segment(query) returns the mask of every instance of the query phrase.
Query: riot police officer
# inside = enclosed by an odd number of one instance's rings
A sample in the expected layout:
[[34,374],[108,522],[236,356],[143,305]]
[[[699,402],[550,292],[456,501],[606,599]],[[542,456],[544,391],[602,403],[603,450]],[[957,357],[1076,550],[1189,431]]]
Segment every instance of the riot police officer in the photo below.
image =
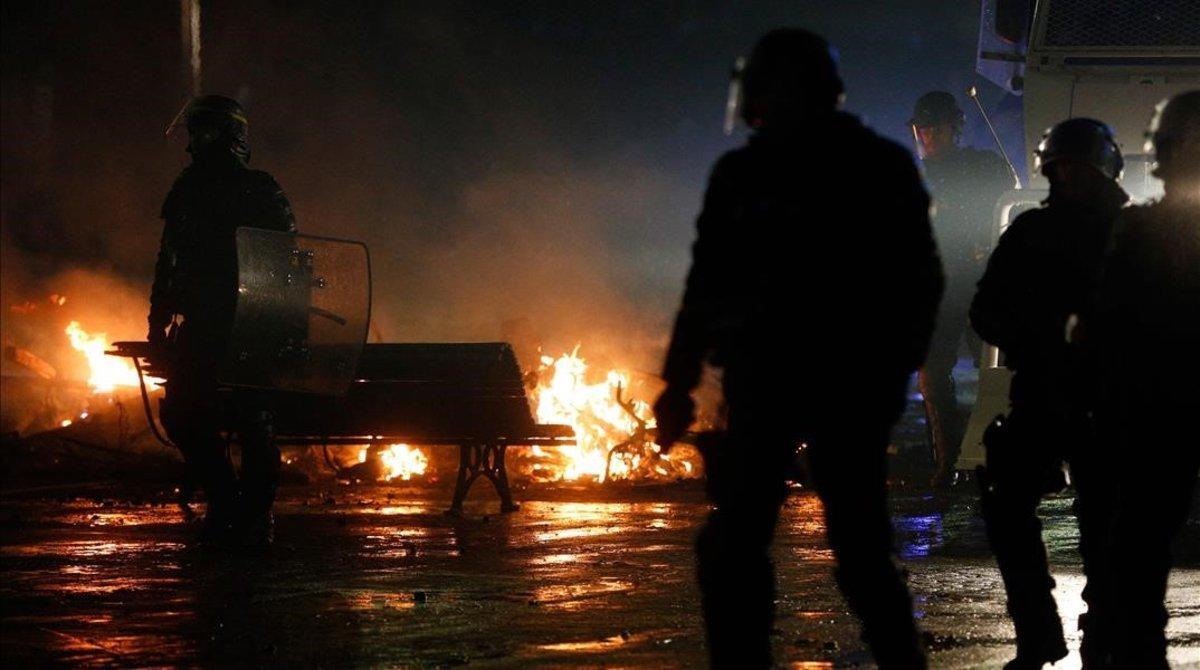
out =
[[1103,358],[1104,406],[1100,418],[1106,434],[1112,438],[1110,460],[1120,464],[1112,559],[1114,614],[1113,667],[1146,669],[1167,668],[1165,627],[1169,618],[1164,603],[1171,562],[1170,541],[1186,520],[1200,468],[1200,430],[1196,429],[1200,408],[1200,365],[1196,350],[1200,343],[1200,89],[1180,94],[1161,106],[1151,125],[1147,150],[1155,152],[1155,175],[1163,180],[1165,194],[1160,201],[1124,210],[1103,279],[1096,328]]
[[946,275],[946,287],[928,357],[919,377],[920,388],[924,398],[928,431],[933,445],[936,470],[932,485],[940,487],[953,483],[954,467],[959,455],[968,417],[959,407],[952,373],[959,356],[960,346],[966,337],[968,347],[976,348],[968,327],[967,314],[975,284],[982,273],[983,263],[993,240],[993,208],[1000,195],[1014,184],[1004,160],[992,152],[960,146],[965,117],[954,96],[946,91],[932,91],[917,99],[909,124],[922,162],[924,175],[934,201],[933,224]]
[[759,40],[741,74],[741,117],[753,131],[746,145],[722,156],[713,169],[697,224],[692,263],[662,375],[668,386],[655,405],[660,444],[668,446],[682,435],[694,416],[691,393],[706,361],[722,369],[729,433],[705,453],[709,495],[714,507],[697,539],[698,575],[711,660],[715,667],[768,667],[771,662],[770,635],[774,613],[774,574],[769,551],[797,445],[805,442],[809,473],[824,505],[828,539],[838,562],[836,578],[881,668],[921,668],[926,663],[917,641],[910,595],[894,556],[886,490],[886,452],[889,431],[902,412],[907,381],[925,357],[943,279],[928,217],[929,201],[909,151],[865,128],[856,117],[837,110],[844,92],[833,52],[824,39],[801,29],[780,29]]
[[[207,510],[202,538],[214,541],[270,542],[271,510],[279,473],[279,453],[271,438],[269,416],[262,407],[239,397],[229,404],[218,391],[217,370],[225,355],[236,302],[237,262],[234,230],[244,225],[294,233],[296,224],[288,201],[279,185],[268,173],[249,169],[248,122],[240,103],[230,98],[210,94],[191,101],[185,112],[191,162],[176,180],[161,210],[165,223],[156,265],[148,324],[152,353],[166,359],[170,374],[160,416],[169,436],[182,452],[188,472],[205,492]],[[223,426],[234,426],[242,452],[240,476],[234,473],[221,432]]]
[[1036,153],[1037,165],[1050,182],[1050,193],[1041,208],[1022,213],[1004,233],[990,259],[970,309],[970,321],[980,336],[1003,351],[1007,366],[1013,371],[1010,416],[990,428],[985,438],[987,464],[982,477],[982,509],[988,536],[1000,568],[1017,637],[1017,655],[1007,668],[1039,668],[1066,655],[1061,622],[1051,592],[1053,584],[1035,510],[1043,494],[1062,487],[1062,462],[1067,461],[1077,493],[1075,506],[1087,584],[1083,596],[1090,610],[1081,625],[1085,634],[1081,652],[1085,667],[1101,667],[1107,658],[1105,537],[1111,518],[1111,479],[1098,452],[1094,414],[1098,404],[1097,356],[1078,325],[1094,317],[1096,293],[1114,222],[1128,197],[1117,183],[1124,163],[1110,128],[1098,120],[1075,118],[1057,124],[1046,133]]

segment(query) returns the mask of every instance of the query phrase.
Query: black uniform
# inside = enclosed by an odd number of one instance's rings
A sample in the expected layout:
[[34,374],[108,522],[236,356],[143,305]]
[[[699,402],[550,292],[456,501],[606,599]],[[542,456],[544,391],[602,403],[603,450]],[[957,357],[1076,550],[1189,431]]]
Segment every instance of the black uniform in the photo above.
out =
[[[175,331],[169,354],[170,375],[161,415],[169,436],[182,451],[189,470],[205,490],[209,506],[210,527],[260,518],[269,513],[278,479],[279,453],[270,438],[269,418],[264,408],[252,402],[223,403],[217,391],[217,369],[225,355],[236,302],[237,280],[236,229],[244,225],[294,233],[295,223],[289,202],[274,179],[265,172],[248,169],[242,159],[228,148],[214,147],[198,155],[176,180],[161,210],[165,225],[156,267],[148,321],[152,335],[163,332],[174,320],[184,322]],[[236,479],[219,431],[223,425],[236,425],[242,452],[240,485]]]
[[850,115],[832,112],[807,124],[802,134],[757,132],[744,148],[725,154],[714,167],[697,227],[693,261],[663,374],[671,388],[693,389],[706,356],[724,370],[724,392],[729,411],[728,439],[705,454],[710,495],[715,506],[697,541],[699,580],[713,664],[725,667],[760,667],[769,664],[774,595],[774,572],[768,554],[797,444],[807,442],[810,472],[825,509],[828,538],[839,563],[837,578],[848,602],[862,620],[864,636],[883,667],[924,667],[916,639],[909,593],[896,563],[886,499],[886,450],[890,429],[903,410],[907,380],[925,356],[943,283],[928,217],[929,201],[909,152],[869,131]]
[[994,237],[994,206],[1001,194],[1012,187],[1012,179],[1004,160],[992,152],[960,147],[923,160],[923,172],[934,201],[933,225],[946,276],[946,286],[928,356],[920,380],[939,473],[944,475],[952,470],[959,454],[968,416],[959,409],[952,374],[964,336],[969,336],[968,313],[975,286],[980,276]]
[[1085,627],[1085,652],[1105,641],[1098,616],[1105,607],[1105,535],[1112,516],[1111,479],[1099,454],[1093,417],[1098,403],[1098,357],[1085,341],[1068,344],[1066,330],[1071,314],[1085,324],[1094,313],[1095,297],[1114,221],[1128,196],[1113,182],[1106,181],[1087,203],[1064,201],[1051,196],[1042,208],[1021,214],[1004,233],[989,261],[970,310],[971,323],[982,338],[1000,348],[1013,375],[1010,398],[1012,411],[1001,433],[988,434],[983,509],[989,539],[1005,581],[1009,611],[1017,631],[1018,657],[1032,658],[1049,643],[1063,650],[1061,622],[1051,593],[1053,584],[1035,510],[1045,492],[1062,486],[1061,465],[1068,462],[1077,492],[1075,511],[1080,526],[1080,549],[1088,582],[1083,594],[1092,621]]
[[1105,398],[1102,426],[1112,438],[1110,459],[1120,464],[1117,520],[1114,527],[1113,566],[1115,665],[1122,668],[1167,668],[1164,628],[1168,619],[1164,601],[1171,562],[1170,541],[1185,521],[1200,468],[1200,432],[1197,422],[1200,410],[1200,262],[1200,204],[1168,197],[1158,204],[1125,209],[1102,285],[1097,332],[1102,345]]

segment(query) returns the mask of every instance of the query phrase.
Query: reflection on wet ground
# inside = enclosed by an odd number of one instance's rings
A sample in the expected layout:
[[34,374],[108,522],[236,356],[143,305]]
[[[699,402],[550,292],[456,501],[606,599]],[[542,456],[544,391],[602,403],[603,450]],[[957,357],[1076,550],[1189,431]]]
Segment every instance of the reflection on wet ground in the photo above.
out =
[[[8,665],[208,665],[437,666],[467,663],[482,667],[599,666],[697,667],[705,656],[692,575],[691,543],[706,510],[695,488],[664,489],[658,500],[616,503],[619,494],[559,495],[527,502],[515,515],[487,516],[492,501],[481,501],[462,519],[442,515],[443,492],[380,487],[338,491],[286,490],[277,520],[278,545],[269,550],[222,553],[189,546],[189,529],[174,507],[86,501],[9,500],[3,505],[4,545],[0,547],[3,656]],[[1000,667],[1012,643],[998,574],[986,550],[969,495],[944,508],[928,498],[899,498],[895,520],[901,552],[908,564],[922,627],[929,632],[934,667]],[[832,557],[824,542],[820,503],[802,490],[788,500],[776,550],[780,586],[777,649],[790,668],[827,668],[870,663],[831,577]],[[1057,568],[1059,606],[1077,647],[1073,622],[1082,610],[1080,574],[1068,498],[1046,502],[1047,539]],[[1200,572],[1193,563],[1171,578],[1172,660],[1200,664]],[[1075,656],[1056,667],[1078,667]]]

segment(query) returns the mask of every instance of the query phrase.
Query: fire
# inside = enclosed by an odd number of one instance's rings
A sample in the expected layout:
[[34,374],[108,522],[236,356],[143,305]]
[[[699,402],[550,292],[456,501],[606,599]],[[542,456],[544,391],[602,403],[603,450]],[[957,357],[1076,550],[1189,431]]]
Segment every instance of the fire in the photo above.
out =
[[[391,481],[397,479],[404,481],[410,480],[414,477],[424,475],[428,469],[429,461],[428,456],[420,449],[403,443],[389,445],[385,448],[378,450],[376,454],[383,469],[380,479],[384,481]],[[368,447],[364,447],[360,450],[359,457],[360,463],[366,461],[369,451]]]
[[[10,310],[14,313],[22,315],[27,315],[38,311],[43,303],[27,300],[22,303],[11,305]],[[56,293],[50,295],[44,304],[54,307],[60,307],[66,304],[67,298],[64,296]]]
[[65,330],[73,348],[81,352],[87,359],[90,370],[88,384],[95,392],[112,392],[117,386],[138,386],[138,372],[130,362],[125,359],[108,356],[104,353],[108,347],[105,333],[88,334],[77,321],[71,321]]
[[642,400],[627,400],[623,397],[630,386],[630,373],[620,370],[609,370],[601,382],[591,383],[587,381],[588,364],[579,354],[578,348],[557,358],[543,355],[538,373],[539,383],[534,393],[537,421],[571,425],[576,433],[577,444],[551,450],[534,447],[531,455],[539,461],[533,468],[534,476],[565,481],[623,479],[638,477],[657,477],[672,478],[698,476],[697,468],[686,459],[671,459],[646,433],[655,426],[650,405]]

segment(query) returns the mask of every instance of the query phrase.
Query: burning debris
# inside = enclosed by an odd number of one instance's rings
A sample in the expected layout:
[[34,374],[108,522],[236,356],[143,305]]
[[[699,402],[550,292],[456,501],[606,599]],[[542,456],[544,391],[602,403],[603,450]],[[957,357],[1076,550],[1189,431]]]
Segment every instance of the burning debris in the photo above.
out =
[[41,379],[54,381],[58,376],[57,371],[53,366],[29,350],[13,345],[5,346],[5,357],[22,368],[31,372]]
[[[8,305],[5,325],[3,429],[7,433],[22,435],[69,427],[90,418],[92,413],[121,402],[119,396],[138,387],[138,372],[129,361],[104,355],[109,343],[106,333],[86,330],[81,319],[67,317],[81,302],[68,300],[65,295],[56,293],[42,300],[26,300]],[[151,381],[150,388],[158,387]]]
[[73,348],[85,356],[90,370],[88,384],[95,392],[102,393],[113,392],[118,386],[136,388],[139,383],[137,370],[128,359],[108,356],[104,353],[110,348],[105,332],[92,334],[83,329],[79,322],[73,320],[68,325],[65,331]]
[[[543,482],[600,483],[612,481],[670,481],[700,477],[702,471],[699,453],[689,445],[679,445],[668,455],[654,441],[654,421],[649,403],[639,398],[628,398],[632,373],[614,368],[601,374],[592,370],[577,348],[558,357],[542,356],[536,369],[527,375],[536,419],[540,423],[569,425],[575,430],[576,445],[548,447],[538,446],[510,450],[513,477]],[[323,448],[323,460],[340,480],[355,482],[403,482],[428,479],[435,474],[434,457],[429,448],[402,444]]]
[[534,445],[523,460],[531,463],[521,473],[540,481],[596,481],[648,479],[669,480],[698,477],[701,472],[698,455],[691,447],[682,446],[671,454],[664,454],[653,438],[654,421],[649,403],[644,400],[626,398],[631,382],[630,371],[611,369],[598,378],[589,373],[589,367],[577,348],[558,357],[542,356],[534,377],[536,381],[532,394],[537,420],[542,423],[561,423],[574,427],[577,445],[545,449]]
[[[425,474],[429,465],[429,457],[419,449],[406,444],[393,444],[379,450],[378,456],[386,469],[383,476],[384,481],[400,480],[405,481]],[[366,454],[364,449],[361,458],[365,459]]]
[[[430,457],[426,450],[406,444],[400,443],[387,445],[359,445],[351,447],[323,447],[322,453],[326,466],[333,470],[336,477],[344,482],[356,483],[365,482],[404,482],[423,478],[432,471]],[[344,462],[348,453],[353,455],[353,461],[349,463]]]
[[[27,300],[21,303],[12,305],[10,308],[13,313],[23,315],[35,313],[43,303]],[[48,306],[52,306],[61,307],[66,304],[67,300],[65,296],[56,293],[50,295],[44,303]]]
[[[632,372],[618,368],[603,370],[590,365],[577,348],[559,356],[542,355],[536,367],[527,374],[529,395],[537,422],[572,426],[578,443],[570,446],[536,446],[511,450],[513,476],[541,482],[602,483],[612,481],[671,481],[701,476],[700,454],[686,444],[666,455],[654,441],[655,424],[650,406],[646,399],[653,390],[633,381]],[[65,335],[67,359],[80,357],[87,363],[74,376],[86,378],[86,382],[75,382],[86,396],[78,409],[55,411],[39,424],[40,429],[65,428],[88,418],[91,405],[115,403],[118,396],[138,387],[138,371],[130,359],[104,355],[111,346],[106,333],[87,329],[80,319],[62,317],[51,330]],[[435,462],[430,448],[397,443],[330,448],[313,454],[342,480],[363,482],[402,482],[437,479]],[[47,383],[64,384],[64,374],[33,351],[9,344],[5,357]],[[61,307],[68,301],[56,294],[44,306],[42,302],[11,306],[15,314],[27,315]],[[147,379],[149,391],[160,388],[155,380]]]

